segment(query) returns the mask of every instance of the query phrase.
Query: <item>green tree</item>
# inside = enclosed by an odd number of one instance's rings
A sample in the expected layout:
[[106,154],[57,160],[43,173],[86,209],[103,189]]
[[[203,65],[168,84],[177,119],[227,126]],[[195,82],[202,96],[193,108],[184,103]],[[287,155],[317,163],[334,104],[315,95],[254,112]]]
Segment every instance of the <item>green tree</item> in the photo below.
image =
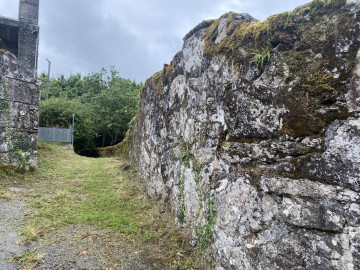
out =
[[76,152],[85,154],[90,153],[97,147],[113,145],[119,142],[123,139],[128,128],[131,120],[135,115],[138,107],[139,97],[143,84],[127,79],[121,78],[113,66],[109,72],[104,69],[96,73],[91,73],[85,76],[79,74],[71,75],[67,78],[63,75],[54,76],[50,81],[49,94],[49,99],[45,101],[46,84],[47,76],[43,73],[38,77],[42,82],[42,98],[40,110],[40,125],[67,128],[71,125],[72,115],[75,112],[75,126],[74,147]]

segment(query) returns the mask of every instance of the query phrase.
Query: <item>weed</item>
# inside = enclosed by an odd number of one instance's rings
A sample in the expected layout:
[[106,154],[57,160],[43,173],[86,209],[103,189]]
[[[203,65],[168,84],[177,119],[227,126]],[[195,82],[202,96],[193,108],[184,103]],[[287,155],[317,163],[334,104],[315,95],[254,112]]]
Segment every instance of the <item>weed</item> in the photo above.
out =
[[177,216],[180,223],[181,224],[183,224],[185,221],[185,204],[184,199],[185,201],[185,195],[184,186],[185,176],[183,171],[181,171],[181,163],[180,166],[178,173],[179,182],[178,186],[179,192],[178,197],[178,201],[180,205],[179,207]]
[[12,199],[12,195],[7,192],[0,191],[0,199],[11,200]]
[[16,255],[14,256],[13,261],[19,264],[20,265],[20,269],[34,269],[39,263],[41,259],[41,256],[38,254],[30,251],[22,254]]
[[[180,223],[181,224],[185,223],[186,216],[185,215],[185,201],[184,203],[185,198],[185,168],[190,168],[190,157],[191,153],[192,143],[183,141],[181,147],[181,153],[180,153],[178,158],[180,162],[179,164],[178,175],[179,182],[178,186],[179,192],[177,199],[180,206],[179,205],[177,216]],[[186,167],[182,169],[182,164]]]
[[257,53],[253,53],[253,58],[251,62],[255,64],[257,67],[258,69],[259,67],[263,68],[264,64],[265,63],[270,60],[271,55],[271,51],[270,48],[266,48]]
[[214,201],[209,197],[208,202],[207,209],[207,213],[206,220],[204,225],[197,225],[195,229],[195,232],[198,239],[198,242],[196,247],[197,251],[199,254],[203,254],[208,247],[212,244],[213,240],[213,233],[214,226],[216,222],[216,214]]
[[195,182],[198,184],[200,181],[202,177],[202,174],[201,174],[203,166],[198,162],[197,161],[196,159],[193,159],[192,166],[193,164],[194,178]]
[[183,140],[181,152],[180,154],[180,158],[185,166],[186,167],[190,167],[190,155],[192,144],[189,142],[184,142]]
[[45,233],[44,232],[41,228],[40,228],[35,225],[31,224],[32,225],[28,225],[21,230],[22,242],[26,244],[31,243],[31,242],[36,240]]

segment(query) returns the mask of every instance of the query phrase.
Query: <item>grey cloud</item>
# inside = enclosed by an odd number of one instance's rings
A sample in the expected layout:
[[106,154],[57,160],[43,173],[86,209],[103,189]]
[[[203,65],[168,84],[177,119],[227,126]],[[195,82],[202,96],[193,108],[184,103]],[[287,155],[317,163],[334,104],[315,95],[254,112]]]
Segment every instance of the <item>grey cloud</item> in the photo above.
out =
[[[229,9],[238,12],[246,12],[261,20],[272,14],[292,9],[306,2],[305,0],[278,0],[274,1],[260,0],[181,0],[136,0],[103,0],[99,1],[89,0],[40,0],[40,35],[39,72],[47,71],[47,63],[44,58],[49,58],[52,62],[52,74],[86,73],[98,71],[103,67],[107,68],[112,65],[116,66],[122,76],[140,81],[144,81],[154,73],[161,69],[164,63],[169,63],[174,55],[181,49],[183,36],[204,19],[216,18]],[[12,0],[10,5],[8,0],[0,0],[0,8],[13,14],[15,5],[17,10],[18,0]],[[0,11],[1,15],[9,16],[4,12]]]

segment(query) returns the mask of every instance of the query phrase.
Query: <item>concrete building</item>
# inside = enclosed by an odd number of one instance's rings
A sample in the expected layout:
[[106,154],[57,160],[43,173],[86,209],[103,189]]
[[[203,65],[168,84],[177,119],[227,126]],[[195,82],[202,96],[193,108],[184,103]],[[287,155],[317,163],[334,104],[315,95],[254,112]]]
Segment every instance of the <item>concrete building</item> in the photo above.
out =
[[19,16],[18,20],[13,19],[0,16],[0,49],[4,49],[13,53],[24,65],[27,68],[33,73],[34,77],[36,77],[38,53],[39,33],[38,19],[39,17],[39,0],[20,0],[19,7]]

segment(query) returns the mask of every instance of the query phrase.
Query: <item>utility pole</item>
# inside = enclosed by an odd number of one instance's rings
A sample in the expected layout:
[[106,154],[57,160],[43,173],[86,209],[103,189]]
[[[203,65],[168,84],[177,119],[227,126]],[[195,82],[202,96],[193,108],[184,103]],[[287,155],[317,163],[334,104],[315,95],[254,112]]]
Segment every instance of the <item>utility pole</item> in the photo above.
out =
[[48,63],[48,74],[47,78],[46,93],[45,100],[49,99],[48,98],[49,85],[50,79],[50,70],[51,64],[50,60],[46,58],[46,60]]

